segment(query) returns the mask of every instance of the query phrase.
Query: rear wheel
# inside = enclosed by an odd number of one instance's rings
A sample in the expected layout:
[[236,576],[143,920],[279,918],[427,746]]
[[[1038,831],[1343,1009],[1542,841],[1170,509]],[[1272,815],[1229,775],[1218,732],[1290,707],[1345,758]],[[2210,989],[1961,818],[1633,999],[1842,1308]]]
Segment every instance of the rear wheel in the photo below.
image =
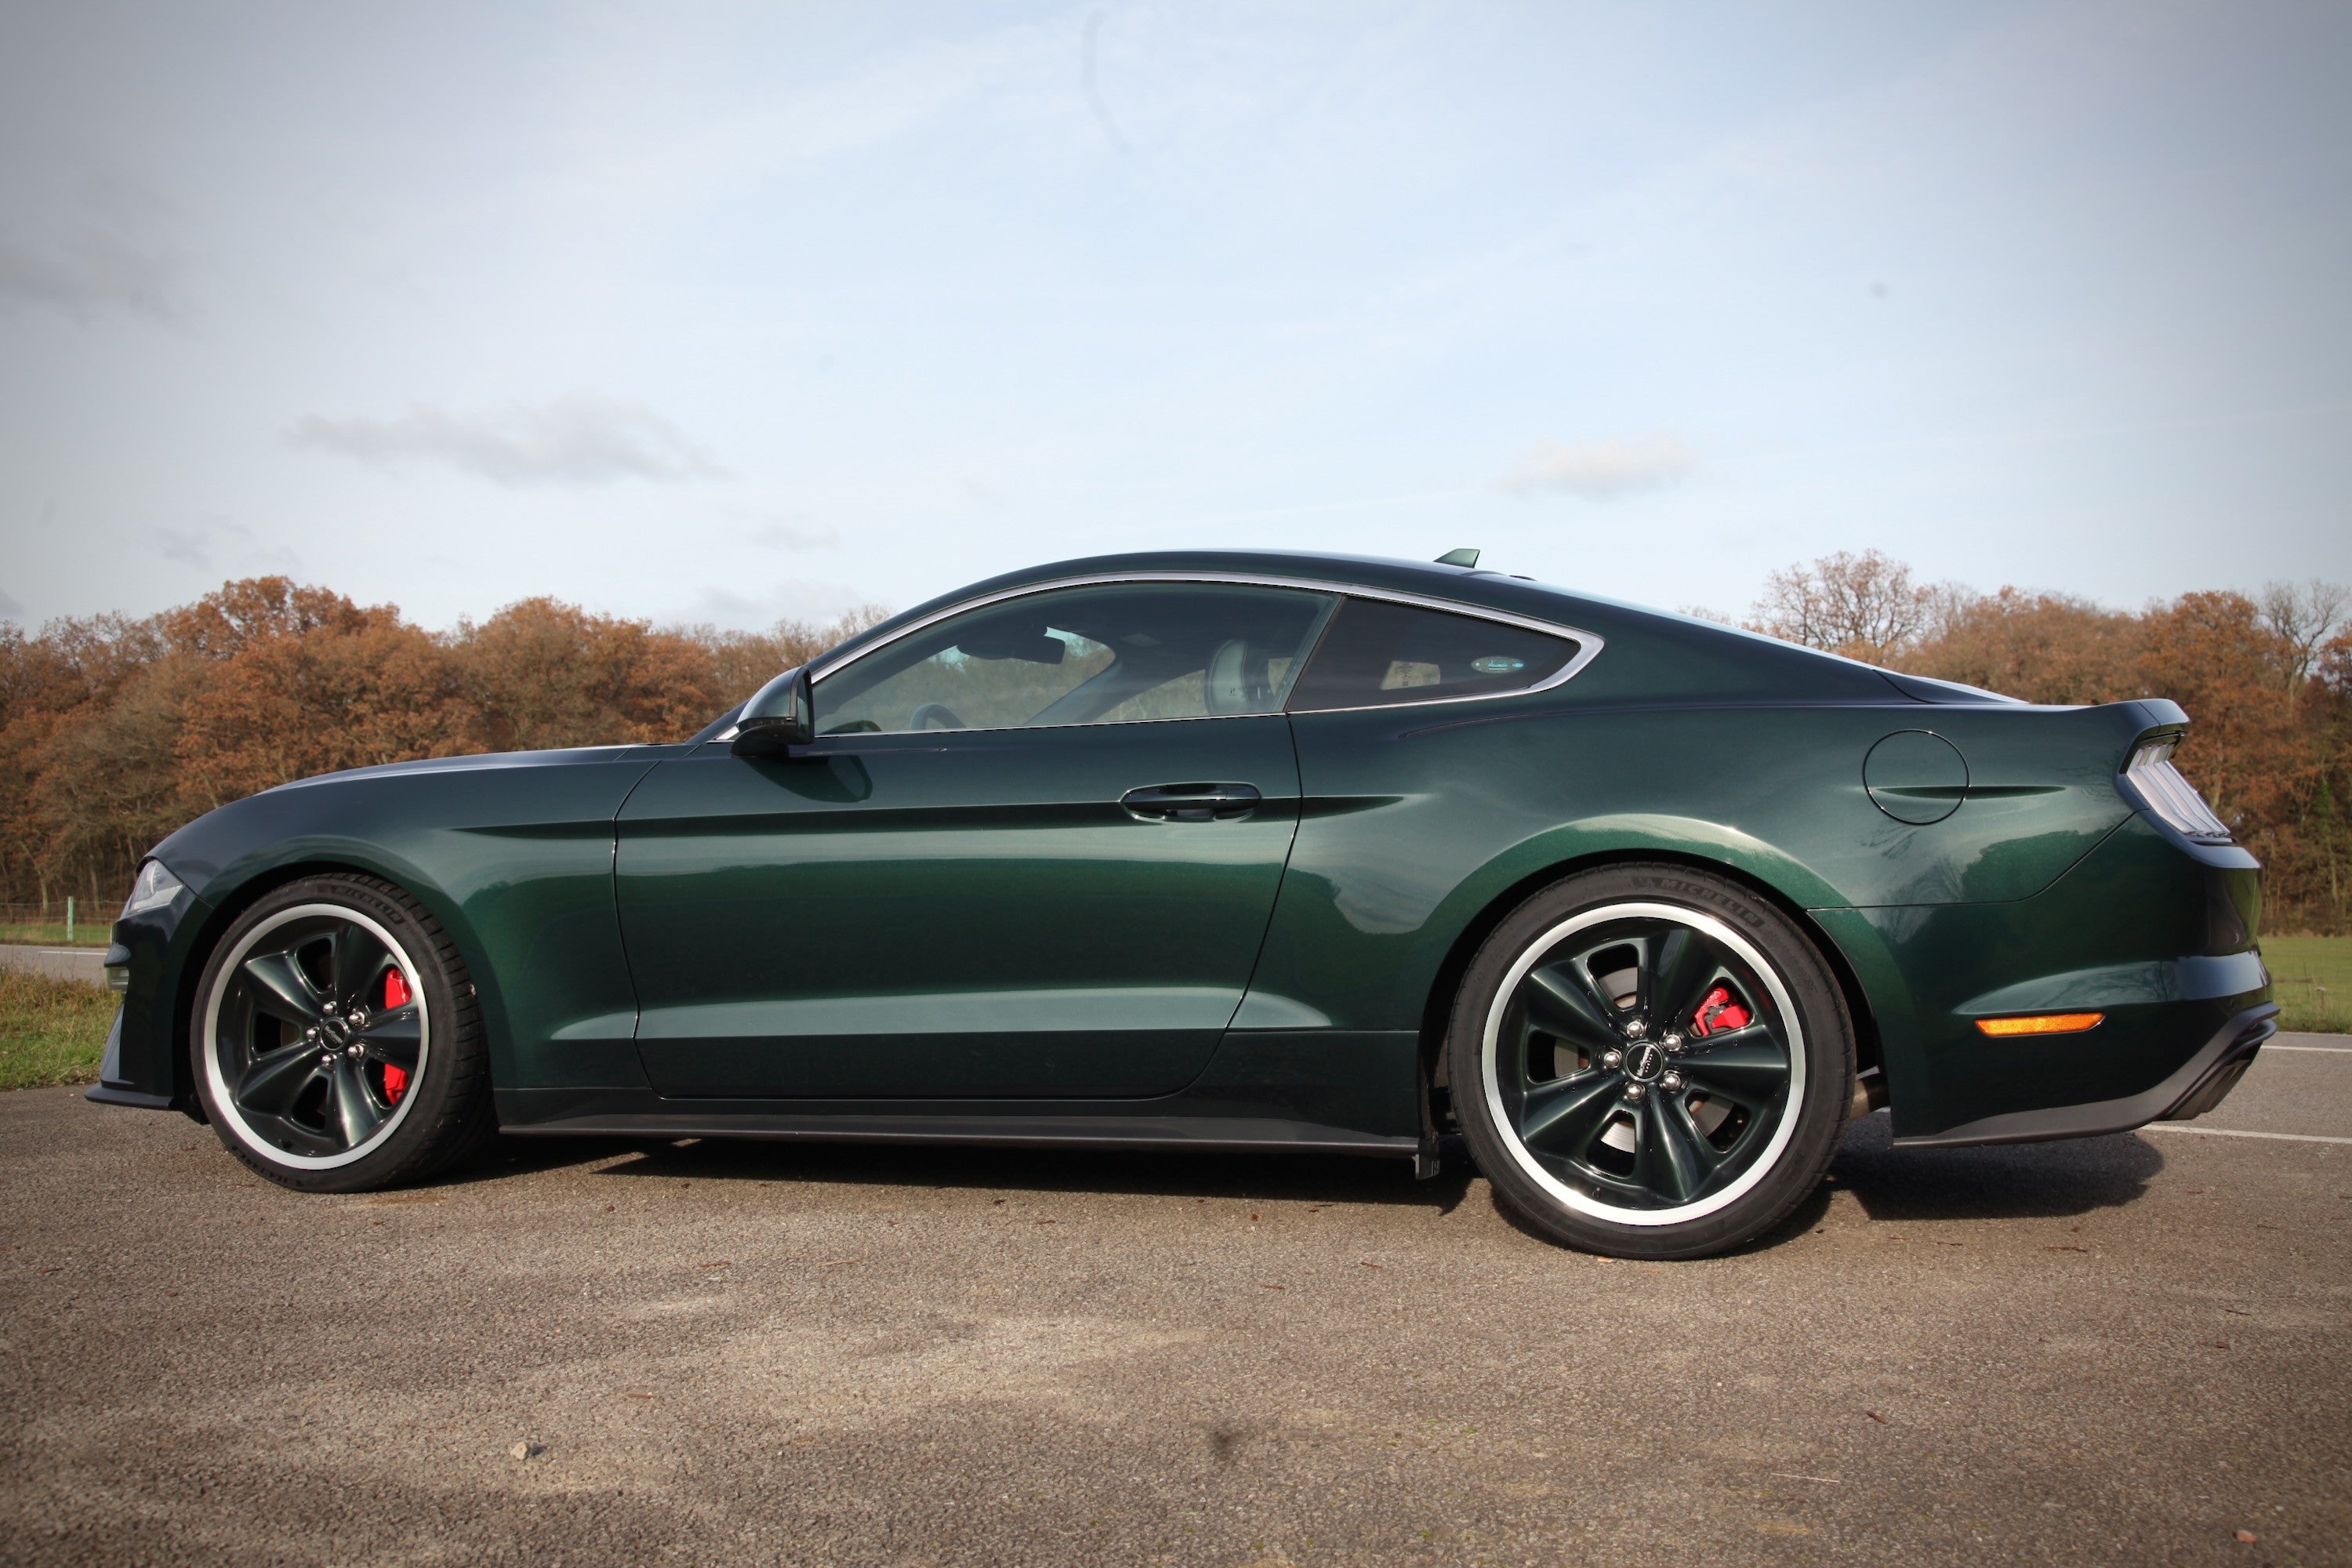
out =
[[361,876],[334,875],[303,879],[272,891],[238,917],[224,935],[200,979],[190,1033],[197,1095],[223,1142],[252,1169],[284,1185],[308,1191],[358,1191],[425,1176],[471,1152],[493,1129],[486,1053],[470,983],[452,943],[424,907],[391,884]]
[[1701,1257],[1744,1244],[1780,1223],[1817,1186],[1833,1152],[1853,1087],[1853,1030],[1833,977],[1805,935],[1780,910],[1730,879],[1666,865],[1630,865],[1576,875],[1538,894],[1506,919],[1475,957],[1458,997],[1447,1045],[1455,1108],[1473,1153],[1504,1201],[1540,1228],[1572,1247],[1621,1257]]

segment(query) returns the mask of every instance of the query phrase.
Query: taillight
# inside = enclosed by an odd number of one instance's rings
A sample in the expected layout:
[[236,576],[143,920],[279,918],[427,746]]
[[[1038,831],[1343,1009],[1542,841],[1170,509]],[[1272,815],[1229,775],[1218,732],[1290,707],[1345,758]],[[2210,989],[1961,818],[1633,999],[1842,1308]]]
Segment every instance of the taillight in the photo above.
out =
[[2219,844],[2231,841],[2231,833],[2170,760],[2181,739],[2177,735],[2141,743],[2134,752],[2123,774],[2147,809],[2184,836],[2197,842]]

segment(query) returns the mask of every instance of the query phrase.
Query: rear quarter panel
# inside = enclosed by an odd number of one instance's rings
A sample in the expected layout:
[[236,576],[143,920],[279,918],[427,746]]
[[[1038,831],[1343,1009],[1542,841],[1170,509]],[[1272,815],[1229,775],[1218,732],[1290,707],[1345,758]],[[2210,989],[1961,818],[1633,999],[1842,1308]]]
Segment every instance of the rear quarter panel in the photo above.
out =
[[[1355,1029],[1417,1029],[1455,945],[1505,897],[1581,863],[1652,857],[1721,866],[1761,884],[1799,911],[2023,905],[2056,882],[2133,814],[2114,788],[2114,773],[2139,724],[2115,710],[1930,706],[1896,696],[1875,701],[1621,702],[1537,698],[1293,716],[1302,777],[1302,823],[1244,1020]],[[1864,757],[1884,735],[1927,728],[1953,741],[1969,761],[1969,796],[1942,823],[1900,823],[1875,807],[1863,782]],[[1895,963],[1866,925],[1856,970],[1873,1014],[1894,1021],[1881,1044],[1896,1103],[1928,1108],[1937,1078],[1965,1069],[1948,1058],[1934,1072],[1916,1016],[1916,966],[1941,961],[1916,945]],[[2038,962],[2072,963],[2064,954],[2014,954],[2009,980],[2027,979]],[[1982,965],[1957,948],[1948,956],[1956,971]]]

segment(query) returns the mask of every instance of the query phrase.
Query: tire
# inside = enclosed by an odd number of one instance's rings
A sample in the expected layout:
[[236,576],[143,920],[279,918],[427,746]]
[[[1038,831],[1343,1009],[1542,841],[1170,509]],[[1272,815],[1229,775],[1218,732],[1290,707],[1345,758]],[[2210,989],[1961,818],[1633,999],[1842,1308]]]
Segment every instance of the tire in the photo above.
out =
[[472,984],[450,938],[420,903],[394,885],[366,876],[338,874],[307,878],[273,890],[238,915],[218,942],[199,979],[189,1030],[194,1083],[204,1110],[225,1146],[253,1171],[281,1185],[306,1192],[360,1192],[425,1178],[473,1154],[495,1131],[487,1051]]
[[1503,1202],[1538,1229],[1573,1248],[1646,1259],[1696,1258],[1737,1248],[1778,1226],[1819,1185],[1838,1142],[1854,1078],[1853,1028],[1841,992],[1821,953],[1790,918],[1742,885],[1709,873],[1666,864],[1622,864],[1571,876],[1537,893],[1505,918],[1475,955],[1458,992],[1445,1042],[1454,1109],[1472,1154]]

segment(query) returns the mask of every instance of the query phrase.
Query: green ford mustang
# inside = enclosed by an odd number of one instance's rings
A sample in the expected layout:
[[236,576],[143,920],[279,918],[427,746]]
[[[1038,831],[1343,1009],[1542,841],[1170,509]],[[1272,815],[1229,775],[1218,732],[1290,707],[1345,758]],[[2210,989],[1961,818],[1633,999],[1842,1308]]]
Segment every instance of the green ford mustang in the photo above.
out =
[[1441,1138],[1456,1131],[1505,1201],[1560,1241],[1620,1256],[1688,1257],[1738,1246],[1780,1224],[1819,1182],[1847,1120],[1885,1107],[1897,1145],[1987,1143],[2101,1134],[2210,1109],[2276,1026],[2256,936],[2260,869],[2168,761],[2188,721],[2168,701],[2043,709],[1463,565],[1259,552],[1163,552],[1076,561],[1003,576],[905,613],[776,680],[689,742],[474,757],[370,768],[299,782],[222,807],[172,835],[143,865],[107,960],[125,1002],[92,1100],[200,1116],[254,1170],[294,1188],[340,1192],[421,1177],[499,1131],[1309,1150],[1397,1156],[1433,1173]]

